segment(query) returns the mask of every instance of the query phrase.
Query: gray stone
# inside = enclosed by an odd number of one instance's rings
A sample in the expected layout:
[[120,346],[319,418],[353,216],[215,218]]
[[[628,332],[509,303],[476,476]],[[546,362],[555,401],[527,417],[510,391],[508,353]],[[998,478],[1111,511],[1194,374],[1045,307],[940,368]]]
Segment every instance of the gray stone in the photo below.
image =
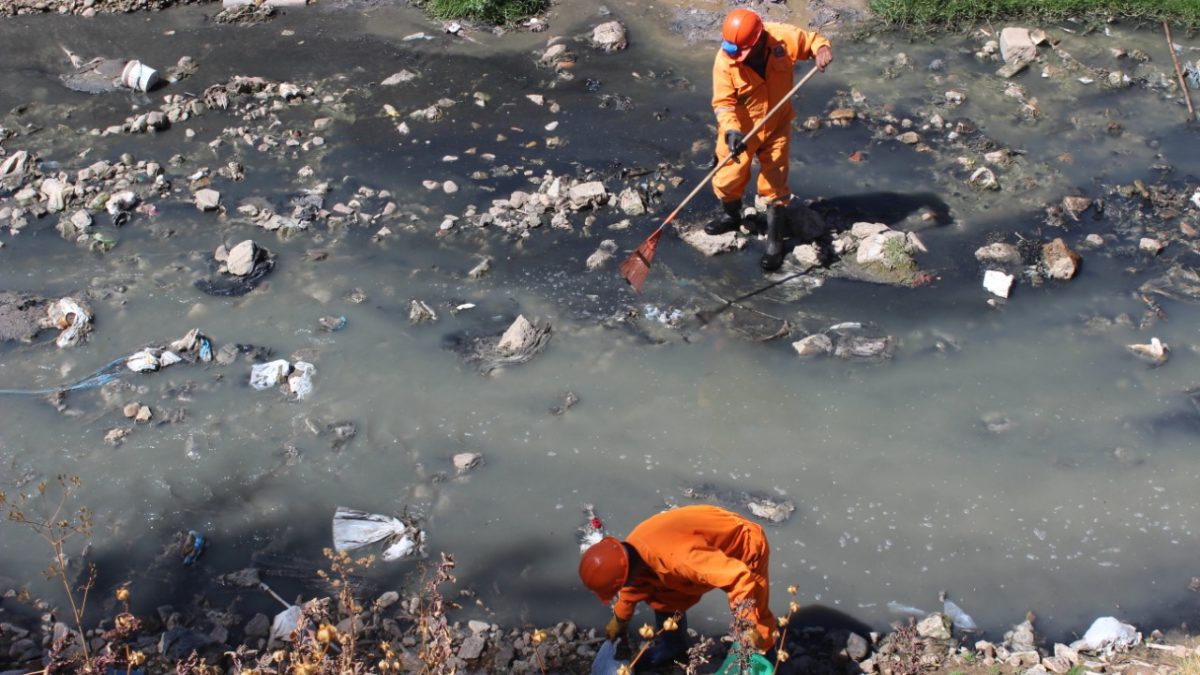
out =
[[521,314],[503,334],[496,348],[498,352],[505,354],[515,354],[527,350],[537,341],[539,333],[535,327]]
[[791,344],[799,356],[806,357],[832,353],[834,346],[830,337],[822,332],[805,337]]
[[9,650],[9,656],[14,657],[19,657],[29,651],[36,649],[36,644],[32,639],[26,638],[22,638],[12,643]]
[[865,638],[855,633],[851,633],[847,639],[846,650],[848,656],[855,661],[861,661],[866,658],[869,652],[869,644]]
[[626,28],[618,21],[609,21],[595,27],[590,40],[594,46],[608,52],[623,50],[627,45]]
[[251,240],[245,240],[233,247],[229,252],[225,263],[230,274],[241,276],[249,275],[254,269],[255,264],[259,256],[259,247]]
[[931,614],[917,624],[917,632],[922,637],[937,640],[947,640],[951,638],[951,623],[950,619],[941,613],[936,612]]
[[66,187],[59,181],[55,179],[47,179],[43,181],[40,190],[41,194],[46,198],[48,211],[53,212],[62,211],[65,207],[65,195]]
[[1016,27],[1006,27],[1001,31],[1000,40],[1000,53],[1006,63],[1030,62],[1037,59],[1037,48],[1028,29]]
[[819,247],[816,244],[810,243],[795,246],[791,254],[792,262],[800,268],[804,270],[812,269],[821,265],[821,256]]
[[490,629],[490,624],[486,622],[472,619],[468,623],[468,629],[474,634],[485,632]]
[[468,275],[470,279],[480,279],[489,273],[492,267],[491,258],[485,258],[469,271]]
[[1011,654],[1005,662],[1009,665],[1017,668],[1030,667],[1040,664],[1041,658],[1040,654],[1035,650],[1025,650],[1023,651],[1016,651]]
[[399,601],[399,593],[395,591],[387,591],[380,596],[376,601],[376,606],[383,610]]
[[880,264],[890,269],[902,261],[896,260],[894,254],[889,254],[889,250],[901,250],[907,255],[908,243],[904,233],[891,230],[869,236],[860,242],[856,255],[856,262],[861,265],[874,264]]
[[603,240],[597,250],[590,255],[586,262],[586,270],[593,271],[601,267],[613,258],[618,247],[614,240]]
[[709,235],[703,231],[703,227],[680,228],[678,232],[681,239],[704,255],[709,257],[728,252],[742,250],[748,243],[748,239],[735,231],[719,235]]
[[80,209],[73,213],[70,218],[70,223],[80,232],[84,232],[93,225],[93,218],[86,210]]
[[210,211],[215,210],[219,207],[220,201],[220,192],[209,188],[205,188],[195,192],[194,197],[196,207],[202,211]]
[[451,460],[458,474],[461,475],[466,473],[480,464],[483,458],[482,454],[476,453],[465,452],[455,454]]
[[405,83],[412,81],[418,77],[417,74],[405,69],[394,74],[383,80],[380,84],[384,86],[392,86]]
[[457,654],[458,657],[466,661],[477,659],[481,656],[487,645],[485,638],[480,635],[476,634],[464,639]]
[[626,215],[633,216],[639,216],[646,212],[645,204],[639,191],[634,188],[627,188],[620,193],[618,200],[618,206]]
[[976,249],[975,256],[980,263],[990,263],[1002,265],[1019,265],[1021,262],[1021,255],[1018,248],[1014,245],[1002,242],[997,242]]
[[271,621],[269,617],[262,613],[258,613],[246,623],[243,630],[246,635],[252,637],[266,637],[270,634]]
[[568,191],[568,198],[573,209],[578,210],[602,204],[607,201],[608,193],[602,181],[591,181],[572,186]]

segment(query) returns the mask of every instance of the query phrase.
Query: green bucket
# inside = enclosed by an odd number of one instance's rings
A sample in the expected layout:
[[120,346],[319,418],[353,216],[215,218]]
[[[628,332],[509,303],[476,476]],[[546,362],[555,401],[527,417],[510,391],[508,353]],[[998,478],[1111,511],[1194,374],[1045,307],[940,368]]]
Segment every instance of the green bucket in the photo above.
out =
[[774,665],[761,654],[755,653],[751,655],[748,667],[739,668],[736,648],[731,650],[716,675],[771,675],[775,672]]

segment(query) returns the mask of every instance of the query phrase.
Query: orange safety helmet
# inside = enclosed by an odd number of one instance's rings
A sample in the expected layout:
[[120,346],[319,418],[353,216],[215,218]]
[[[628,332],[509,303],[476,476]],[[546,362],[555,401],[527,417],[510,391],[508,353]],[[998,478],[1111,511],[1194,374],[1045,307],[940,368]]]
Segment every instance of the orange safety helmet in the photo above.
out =
[[625,584],[629,570],[629,557],[623,543],[615,537],[607,536],[591,546],[584,552],[579,565],[579,575],[584,584],[605,604],[611,603],[612,599]]
[[738,8],[731,11],[724,20],[722,31],[722,41],[721,48],[730,58],[736,61],[743,61],[749,54],[752,47],[756,44],[763,32],[763,22],[757,13],[749,9],[743,8]]

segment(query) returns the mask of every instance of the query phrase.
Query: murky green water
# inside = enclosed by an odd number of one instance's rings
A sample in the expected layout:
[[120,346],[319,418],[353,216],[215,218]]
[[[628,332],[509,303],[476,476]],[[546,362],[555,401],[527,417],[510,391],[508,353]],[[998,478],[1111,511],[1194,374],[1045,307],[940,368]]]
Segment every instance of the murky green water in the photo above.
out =
[[[48,216],[16,236],[0,232],[0,288],[56,295],[93,289],[97,328],[84,346],[60,352],[51,343],[0,347],[0,388],[47,387],[80,379],[116,357],[199,328],[216,342],[263,345],[285,359],[298,352],[317,365],[315,393],[302,403],[247,387],[248,363],[125,377],[106,403],[98,391],[72,393],[67,416],[34,397],[0,397],[0,462],[5,490],[24,489],[61,471],[84,476],[84,499],[98,513],[94,557],[107,583],[130,579],[148,606],[214,590],[208,575],[241,569],[261,550],[319,559],[335,505],[425,516],[432,550],[457,554],[460,580],[505,621],[602,623],[605,613],[575,579],[580,503],[590,502],[618,535],[700,483],[795,500],[796,517],[770,530],[776,590],[796,583],[803,602],[831,605],[876,626],[893,619],[888,601],[934,610],[942,588],[994,635],[1033,609],[1051,636],[1083,630],[1094,616],[1111,613],[1142,623],[1176,622],[1194,614],[1196,440],[1200,414],[1185,392],[1195,384],[1200,314],[1194,305],[1161,300],[1168,319],[1145,330],[1086,331],[1086,319],[1144,312],[1135,289],[1174,262],[1196,266],[1195,240],[1173,241],[1156,261],[1136,253],[1137,240],[1113,238],[1106,251],[1084,251],[1084,271],[1069,284],[1019,285],[1007,306],[989,308],[972,252],[996,232],[1079,241],[1123,226],[1110,217],[1060,230],[1043,225],[1042,206],[1075,192],[1104,198],[1103,185],[1165,176],[1171,185],[1196,187],[1200,136],[1182,126],[1182,108],[1146,86],[1115,92],[1030,71],[1016,80],[1042,112],[1036,125],[973,54],[983,40],[960,35],[916,45],[896,35],[837,45],[837,66],[805,88],[799,116],[825,113],[853,88],[901,118],[938,110],[949,121],[968,118],[998,144],[1024,153],[1000,173],[1002,193],[974,193],[950,166],[963,149],[923,131],[937,152],[924,154],[858,126],[796,134],[792,185],[802,197],[835,199],[852,210],[881,210],[899,227],[921,228],[937,283],[911,290],[834,280],[799,302],[768,292],[748,304],[810,330],[859,320],[899,339],[897,357],[886,365],[798,360],[787,341],[749,343],[724,323],[604,327],[629,307],[693,311],[760,286],[757,250],[705,260],[673,236],[664,241],[643,297],[632,296],[611,266],[588,275],[584,259],[607,237],[629,251],[657,224],[652,216],[634,218],[632,230],[609,231],[623,216],[607,208],[587,230],[579,214],[570,233],[542,227],[521,243],[495,229],[436,235],[441,218],[530,186],[522,172],[577,175],[590,169],[618,188],[620,171],[670,162],[685,182],[656,208],[664,215],[703,173],[691,142],[711,137],[707,83],[712,45],[686,45],[665,30],[674,10],[613,2],[615,15],[636,25],[629,51],[605,56],[578,44],[574,81],[563,82],[533,64],[548,34],[476,35],[478,45],[457,41],[408,12],[385,8],[294,11],[261,27],[213,26],[202,9],[82,21],[51,16],[1,25],[0,111],[34,101],[28,118],[58,129],[6,142],[73,170],[126,152],[163,163],[177,152],[186,162],[168,170],[179,192],[117,231],[112,253],[92,254],[59,239]],[[128,54],[164,68],[186,53],[200,62],[200,73],[166,91],[198,92],[237,73],[321,84],[321,92],[345,92],[346,110],[306,103],[283,118],[306,133],[314,117],[335,115],[323,149],[281,158],[207,143],[235,121],[214,112],[155,136],[94,138],[75,131],[120,123],[140,101],[123,93],[90,98],[59,86],[60,42],[83,54]],[[360,186],[392,191],[400,217],[360,228],[323,226],[284,240],[245,223],[195,211],[186,189],[188,174],[236,159],[246,166],[245,182],[213,178],[231,212],[242,198],[263,197],[278,206],[315,181],[330,181],[326,207],[350,200]],[[483,378],[445,347],[447,336],[499,332],[520,312],[555,325],[550,349],[530,363]],[[1078,60],[1148,78],[1170,69],[1158,35],[1119,27],[1083,38],[1046,26]],[[240,299],[209,298],[191,286],[207,269],[202,253],[251,236],[278,255],[269,283]],[[214,545],[196,569],[149,562],[183,528],[207,532]],[[21,531],[8,527],[0,545],[5,576],[31,579],[45,558]],[[130,400],[150,404],[160,421],[185,408],[186,420],[137,428],[117,449],[102,443]],[[385,102],[407,112],[446,96],[459,101],[442,123],[414,123],[406,139],[380,111]],[[553,17],[551,34],[581,35],[599,20],[587,6],[566,5]],[[1155,335],[1172,346],[1167,365],[1151,369],[1124,350]],[[349,420],[358,436],[338,452],[309,429]],[[719,632],[726,615],[716,597],[706,600],[692,625]],[[953,218],[945,228],[921,224],[915,209],[941,201]],[[407,305],[416,297],[438,310],[437,324],[410,326]],[[482,452],[486,463],[465,477],[453,478],[452,454]],[[419,86],[380,88],[378,81],[404,67],[421,73]],[[1149,51],[1151,63],[1113,62],[1112,45]],[[322,333],[316,321],[326,314],[348,318],[344,331]],[[470,173],[510,164],[516,175],[475,181]],[[425,179],[457,181],[454,196],[425,190]],[[562,417],[549,414],[568,390],[582,399]],[[629,96],[633,110],[599,107],[605,94]],[[547,151],[545,125],[554,121],[566,145]],[[963,108],[942,108],[950,87],[969,93]],[[495,271],[478,281],[466,274],[485,255]],[[883,76],[901,50],[915,66]],[[558,115],[525,99],[533,92],[562,107]],[[984,421],[1002,418],[1010,430],[994,434]],[[385,223],[395,234],[378,243],[370,236]],[[471,105],[476,90],[491,95],[486,107]],[[868,153],[863,164],[845,161],[855,149]],[[41,105],[71,106],[69,119]],[[713,205],[705,194],[690,219]],[[401,41],[419,30],[435,40]]]

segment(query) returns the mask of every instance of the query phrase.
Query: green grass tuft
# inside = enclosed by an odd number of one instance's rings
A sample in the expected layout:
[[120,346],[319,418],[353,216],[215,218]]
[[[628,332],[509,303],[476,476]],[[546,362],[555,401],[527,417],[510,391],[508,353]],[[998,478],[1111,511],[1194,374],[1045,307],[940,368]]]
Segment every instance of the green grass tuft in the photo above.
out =
[[1195,0],[870,0],[870,8],[883,22],[896,26],[926,27],[932,25],[955,25],[972,24],[990,20],[1017,19],[1054,19],[1068,16],[1101,15],[1113,15],[1155,20],[1168,19],[1184,27],[1194,28],[1200,26],[1200,3]]
[[419,0],[417,4],[433,18],[442,20],[463,19],[500,25],[516,23],[545,9],[549,0]]

